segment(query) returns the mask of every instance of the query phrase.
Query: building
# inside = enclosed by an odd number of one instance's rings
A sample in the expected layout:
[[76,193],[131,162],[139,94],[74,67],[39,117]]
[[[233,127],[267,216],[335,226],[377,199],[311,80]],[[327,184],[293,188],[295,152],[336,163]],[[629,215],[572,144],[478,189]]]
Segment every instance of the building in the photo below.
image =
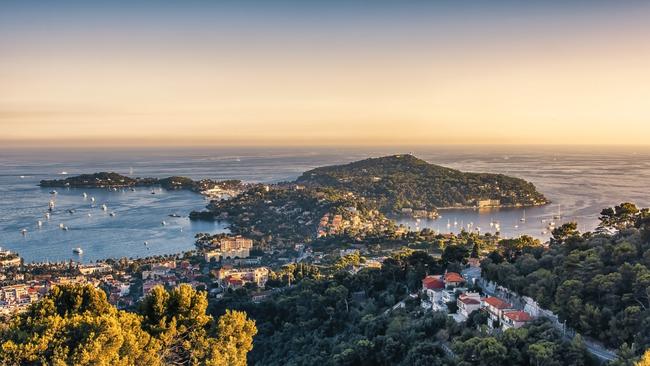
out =
[[502,329],[505,330],[512,328],[519,328],[523,326],[529,322],[533,320],[532,316],[526,312],[522,311],[509,311],[504,313],[501,324],[502,324]]
[[217,246],[217,249],[207,250],[204,254],[205,261],[208,262],[214,259],[218,261],[225,259],[246,258],[250,256],[250,251],[253,246],[253,240],[245,238],[241,236],[236,236],[234,237],[228,237],[216,239],[213,241],[212,246]]
[[487,199],[485,200],[477,200],[477,204],[476,202],[477,207],[481,208],[490,207],[496,207],[500,206],[500,200],[496,199]]
[[93,264],[79,265],[78,268],[81,273],[81,274],[86,275],[100,273],[108,273],[112,271],[112,267],[110,265],[103,263],[99,264]]
[[462,286],[465,282],[465,280],[459,273],[453,272],[446,272],[444,275],[443,280],[446,288],[450,289]]
[[255,283],[259,288],[264,287],[268,279],[268,276],[270,272],[267,267],[243,268],[233,268],[226,266],[213,272],[219,285],[225,288],[231,287],[232,288],[237,288],[242,286],[247,283]]
[[508,311],[514,310],[513,305],[499,298],[495,297],[488,297],[483,299],[482,304],[483,307],[488,314],[488,325],[493,328],[499,327],[502,318],[505,312]]
[[465,293],[458,296],[457,305],[458,309],[457,313],[464,317],[464,318],[468,318],[473,312],[479,310],[481,306],[481,299],[479,293]]

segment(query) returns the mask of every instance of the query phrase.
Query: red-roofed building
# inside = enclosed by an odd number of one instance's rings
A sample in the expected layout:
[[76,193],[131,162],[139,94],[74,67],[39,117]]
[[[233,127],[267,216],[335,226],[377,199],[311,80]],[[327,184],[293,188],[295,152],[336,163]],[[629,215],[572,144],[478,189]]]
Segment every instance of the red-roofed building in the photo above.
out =
[[444,283],[446,288],[453,288],[461,286],[465,281],[463,277],[458,273],[454,272],[448,272],[444,274],[444,279],[443,277]]
[[445,284],[441,276],[438,276],[430,275],[425,277],[422,281],[423,290],[428,290],[439,291],[445,288]]
[[495,297],[488,297],[483,299],[482,304],[484,308],[488,313],[489,316],[488,321],[488,325],[491,327],[495,327],[495,323],[500,322],[503,315],[506,311],[510,310],[514,310],[513,305],[499,298]]
[[457,303],[458,309],[457,313],[461,315],[467,319],[471,313],[475,311],[480,309],[481,303],[480,295],[477,293],[465,293],[458,296]]
[[504,330],[511,328],[519,328],[529,322],[533,320],[532,316],[526,312],[522,311],[509,311],[504,313],[502,320],[502,326]]

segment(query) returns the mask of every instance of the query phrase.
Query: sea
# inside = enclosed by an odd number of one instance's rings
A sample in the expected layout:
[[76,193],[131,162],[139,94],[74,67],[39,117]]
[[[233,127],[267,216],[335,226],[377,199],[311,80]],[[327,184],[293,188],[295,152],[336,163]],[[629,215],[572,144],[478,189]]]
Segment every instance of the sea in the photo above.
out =
[[[576,221],[583,232],[597,227],[600,210],[624,202],[633,202],[642,207],[650,207],[650,147],[553,146],[454,146],[313,148],[246,147],[111,149],[17,148],[0,148],[0,247],[18,253],[27,262],[55,262],[72,260],[86,263],[108,258],[133,258],[172,254],[194,249],[194,235],[203,232],[228,232],[228,222],[189,221],[188,214],[193,210],[203,209],[208,202],[201,194],[185,191],[170,191],[142,188],[112,191],[107,189],[55,189],[38,187],[40,180],[104,171],[111,171],[131,176],[148,177],[187,176],[192,178],[231,179],[269,183],[292,180],[308,169],[386,155],[410,153],[429,162],[464,171],[508,174],[531,181],[553,203],[539,207],[477,210],[471,209],[443,210],[438,220],[402,218],[397,221],[413,230],[427,228],[445,233],[463,230],[500,233],[507,237],[526,234],[546,241],[550,235],[548,225]],[[51,199],[56,204],[48,220],[45,216]],[[76,247],[84,250],[81,255],[72,252]]]

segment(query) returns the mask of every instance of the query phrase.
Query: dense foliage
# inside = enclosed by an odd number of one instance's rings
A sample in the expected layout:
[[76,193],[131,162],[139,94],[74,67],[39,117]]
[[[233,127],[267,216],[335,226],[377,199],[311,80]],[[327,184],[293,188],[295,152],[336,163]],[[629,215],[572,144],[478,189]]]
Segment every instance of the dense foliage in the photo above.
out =
[[[639,353],[650,346],[650,216],[647,210],[640,210],[631,204],[623,204],[615,208],[603,210],[601,233],[578,233],[575,223],[568,223],[554,230],[550,248],[544,249],[534,245],[526,247],[513,255],[506,255],[502,250],[491,255],[483,263],[483,276],[522,294],[534,298],[543,307],[553,310],[569,325],[584,335],[597,339],[610,346],[619,347],[625,344],[632,346]],[[606,234],[606,230],[621,230],[613,234]]]
[[66,187],[89,188],[151,186],[156,185],[169,190],[177,190],[184,189],[199,192],[207,189],[218,188],[234,191],[241,191],[247,186],[239,180],[232,180],[216,181],[207,179],[196,181],[186,177],[178,176],[173,176],[165,178],[133,178],[113,172],[99,172],[92,174],[85,174],[69,177],[63,179],[45,180],[41,180],[39,185],[42,187]]
[[502,205],[532,205],[548,203],[546,198],[536,190],[533,184],[520,179],[499,174],[469,173],[431,164],[408,154],[367,159],[343,165],[316,168],[302,174],[296,182],[303,184],[335,188],[352,192],[374,202],[383,212],[398,212],[403,208],[431,210],[441,207],[464,206],[475,206],[477,200],[493,199],[500,200]]
[[187,285],[182,285],[168,293],[161,287],[157,287],[142,301],[141,314],[119,311],[107,302],[105,293],[88,286],[55,286],[46,298],[31,306],[28,311],[14,318],[9,325],[0,330],[0,364],[23,365],[184,365],[240,366],[246,364],[246,354],[252,349],[252,339],[256,332],[255,322],[247,319],[245,313],[228,311],[215,322],[211,316],[206,315],[207,301],[205,293],[198,292]]
[[578,335],[570,342],[562,341],[562,335],[550,324],[543,321],[537,321],[532,324],[522,328],[513,328],[495,335],[484,335],[470,337],[464,335],[454,342],[454,350],[458,356],[458,366],[473,365],[487,366],[496,365],[529,365],[534,366],[549,365],[571,365],[575,366],[592,364],[582,338]]
[[380,214],[369,207],[362,201],[347,193],[331,189],[299,189],[276,186],[256,186],[229,200],[212,201],[208,207],[209,211],[201,213],[192,213],[191,218],[222,218],[228,220],[232,232],[257,239],[272,240],[277,243],[285,241],[298,242],[315,237],[320,219],[326,214],[341,215],[344,220],[351,220],[353,216],[359,217],[359,222],[377,221],[388,225],[392,224]]

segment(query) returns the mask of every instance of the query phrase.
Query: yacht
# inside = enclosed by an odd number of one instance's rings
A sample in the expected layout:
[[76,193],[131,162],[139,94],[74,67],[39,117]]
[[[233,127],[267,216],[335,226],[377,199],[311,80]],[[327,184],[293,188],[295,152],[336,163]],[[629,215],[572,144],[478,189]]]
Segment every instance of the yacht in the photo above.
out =
[[79,247],[73,249],[73,253],[80,255],[83,254],[83,250]]

